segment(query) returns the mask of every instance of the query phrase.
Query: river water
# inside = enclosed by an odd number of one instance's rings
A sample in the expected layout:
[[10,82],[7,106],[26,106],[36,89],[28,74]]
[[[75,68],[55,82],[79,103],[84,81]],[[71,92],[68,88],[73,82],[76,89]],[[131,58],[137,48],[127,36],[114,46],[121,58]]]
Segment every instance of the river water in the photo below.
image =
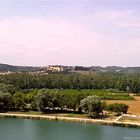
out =
[[0,140],[140,140],[140,129],[132,128],[127,128],[110,126],[100,125],[92,125],[66,122],[56,121],[34,120],[20,119],[16,119],[0,118]]

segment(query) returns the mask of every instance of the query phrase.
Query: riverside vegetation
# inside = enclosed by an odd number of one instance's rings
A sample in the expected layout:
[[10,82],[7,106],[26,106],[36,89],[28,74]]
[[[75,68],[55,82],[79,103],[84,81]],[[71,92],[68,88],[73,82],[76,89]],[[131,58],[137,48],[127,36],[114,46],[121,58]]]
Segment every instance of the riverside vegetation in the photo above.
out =
[[127,105],[121,103],[117,104],[111,104],[107,105],[103,100],[134,100],[134,98],[127,93],[132,92],[139,95],[140,89],[139,83],[140,81],[140,74],[129,74],[131,75],[121,73],[117,74],[113,73],[102,73],[80,74],[75,73],[69,74],[47,74],[49,75],[41,74],[19,73],[13,73],[6,75],[0,75],[0,112],[11,111],[38,111],[46,113],[81,113],[79,114],[86,113],[90,117],[103,117],[104,115],[103,110],[117,112],[117,114],[123,113],[127,113],[128,107]]
[[104,74],[100,73],[94,74],[48,74],[50,75],[35,74],[35,75],[27,73],[14,73],[6,75],[0,75],[0,112],[13,111],[39,111],[45,113],[77,113],[81,114],[83,113],[88,114],[89,117],[104,117],[105,113],[104,115],[103,110],[115,112],[118,114],[122,113],[127,113],[128,107],[127,105],[120,103],[121,104],[116,104],[107,105],[103,100],[133,100],[133,97],[126,93],[129,92],[138,92],[139,88],[138,83],[140,79],[135,74],[130,76],[123,74]]

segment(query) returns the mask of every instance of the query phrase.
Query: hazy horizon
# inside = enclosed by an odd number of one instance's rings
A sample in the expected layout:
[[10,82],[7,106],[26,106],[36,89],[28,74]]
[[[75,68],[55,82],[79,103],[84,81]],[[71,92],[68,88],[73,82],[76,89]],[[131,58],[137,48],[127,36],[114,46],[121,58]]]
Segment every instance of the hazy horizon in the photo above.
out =
[[7,1],[0,0],[0,63],[12,65],[33,66],[62,65],[101,66],[120,66],[127,67],[140,66],[139,56],[140,54],[140,1],[130,1],[125,0],[123,1],[119,0],[118,2],[113,0],[108,1],[104,0],[96,1],[82,1],[78,0],[74,1],[65,0],[53,1],[27,1],[21,0],[20,2],[11,0]]
[[20,65],[16,64],[2,63],[0,61],[0,64],[4,65],[17,66],[21,66],[25,67],[23,66],[27,67],[31,67],[29,66],[34,67],[41,67],[54,66],[73,66],[73,67],[77,66],[88,67],[93,67],[91,66],[96,67],[100,67],[104,68],[109,67],[118,67],[127,68],[136,67],[134,68],[140,67],[140,66],[132,66],[134,65],[130,66],[126,66],[112,65],[103,65],[105,66],[97,65],[77,65],[79,64],[75,65],[71,65],[65,64],[67,65],[61,64],[52,64],[46,65],[48,64],[42,65],[36,65],[38,64],[32,65],[29,64],[25,65],[27,64],[23,65],[22,64]]

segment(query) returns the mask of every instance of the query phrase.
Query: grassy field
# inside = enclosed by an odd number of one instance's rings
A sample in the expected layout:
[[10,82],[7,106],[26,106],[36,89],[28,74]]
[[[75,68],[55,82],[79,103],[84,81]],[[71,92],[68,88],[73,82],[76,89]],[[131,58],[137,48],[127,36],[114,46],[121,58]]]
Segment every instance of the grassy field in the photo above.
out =
[[133,114],[140,115],[140,96],[134,96],[134,100],[130,101],[131,100],[126,101],[128,100],[116,100],[118,101],[112,100],[107,100],[105,101],[109,104],[116,103],[123,103],[128,105],[129,106],[128,113]]

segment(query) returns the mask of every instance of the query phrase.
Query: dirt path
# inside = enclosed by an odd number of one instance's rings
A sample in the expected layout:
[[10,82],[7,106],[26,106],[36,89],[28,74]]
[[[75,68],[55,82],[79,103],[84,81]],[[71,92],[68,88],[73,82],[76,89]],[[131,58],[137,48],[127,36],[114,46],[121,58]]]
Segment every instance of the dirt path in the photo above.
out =
[[65,117],[52,116],[42,115],[34,115],[20,114],[16,114],[4,113],[0,113],[0,117],[6,117],[13,118],[34,119],[38,119],[51,120],[55,120],[75,122],[89,123],[92,124],[104,124],[111,125],[115,124],[116,125],[121,125],[122,127],[122,124],[125,125],[137,126],[140,127],[140,123],[128,122],[119,122],[119,120],[120,118],[114,120],[110,120],[94,119],[81,118]]

